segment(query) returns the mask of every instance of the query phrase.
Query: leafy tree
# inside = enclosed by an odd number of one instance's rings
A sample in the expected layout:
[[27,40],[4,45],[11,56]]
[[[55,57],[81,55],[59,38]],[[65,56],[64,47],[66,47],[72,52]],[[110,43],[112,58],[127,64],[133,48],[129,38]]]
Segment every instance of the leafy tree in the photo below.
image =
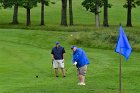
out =
[[38,0],[24,0],[22,5],[25,9],[26,7],[27,14],[26,25],[29,26],[30,26],[31,22],[30,17],[30,9],[32,9],[32,8],[37,6],[37,4]]
[[132,27],[131,16],[131,12],[132,8],[137,8],[135,7],[140,5],[140,0],[126,0],[127,2],[122,6],[125,8],[127,8],[127,22],[126,26],[131,27]]
[[44,25],[44,5],[45,1],[43,0],[41,0],[41,25]]
[[0,0],[0,9],[2,5],[2,0]]
[[69,15],[70,25],[73,25],[73,17],[72,4],[72,0],[69,0]]
[[67,0],[62,0],[62,4],[61,15],[61,25],[66,26],[67,26]]
[[111,8],[112,5],[108,3],[108,0],[104,0],[104,11],[103,15],[104,13],[103,24],[104,27],[108,27],[109,26],[108,21],[108,8]]
[[12,8],[12,6],[14,6],[13,19],[12,23],[14,24],[18,24],[18,6],[21,5],[22,5],[23,1],[24,0],[3,0],[3,7],[6,8],[10,8],[8,7]]
[[14,7],[13,20],[12,24],[13,23],[14,24],[18,24],[19,23],[18,20],[18,6],[19,6],[18,2],[15,2]]
[[89,10],[91,12],[95,14],[96,27],[99,27],[100,22],[99,19],[99,13],[102,11],[99,11],[99,8],[103,6],[103,0],[85,0],[82,2],[82,6],[86,8],[87,12]]
[[44,23],[44,5],[48,6],[49,5],[49,1],[47,0],[39,0],[40,3],[41,1],[41,20],[40,24],[42,25],[46,25]]

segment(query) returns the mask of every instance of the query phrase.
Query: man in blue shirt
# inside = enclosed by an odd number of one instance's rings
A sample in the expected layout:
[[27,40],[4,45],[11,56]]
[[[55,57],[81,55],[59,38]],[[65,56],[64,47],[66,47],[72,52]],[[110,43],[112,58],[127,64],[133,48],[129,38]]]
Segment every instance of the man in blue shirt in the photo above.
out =
[[87,57],[85,52],[83,52],[85,51],[80,48],[78,48],[74,45],[72,46],[71,47],[71,48],[73,51],[72,59],[73,65],[77,67],[77,71],[78,73],[77,72],[79,81],[78,85],[85,85],[85,77],[87,69],[87,65],[89,64],[89,61]]
[[58,67],[60,67],[61,68],[63,77],[65,77],[64,64],[64,55],[65,51],[64,47],[60,46],[60,43],[58,42],[56,42],[56,46],[52,48],[52,53],[51,51],[53,63],[53,67],[55,70],[56,77],[58,77]]

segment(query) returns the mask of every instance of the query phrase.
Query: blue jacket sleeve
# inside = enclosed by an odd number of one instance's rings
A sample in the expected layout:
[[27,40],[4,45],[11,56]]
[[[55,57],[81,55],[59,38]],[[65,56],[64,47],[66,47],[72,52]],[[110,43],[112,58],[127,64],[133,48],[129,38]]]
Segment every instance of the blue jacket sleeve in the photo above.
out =
[[78,51],[77,50],[75,54],[73,54],[73,58],[72,61],[74,64],[75,61],[78,62],[80,57],[80,55]]

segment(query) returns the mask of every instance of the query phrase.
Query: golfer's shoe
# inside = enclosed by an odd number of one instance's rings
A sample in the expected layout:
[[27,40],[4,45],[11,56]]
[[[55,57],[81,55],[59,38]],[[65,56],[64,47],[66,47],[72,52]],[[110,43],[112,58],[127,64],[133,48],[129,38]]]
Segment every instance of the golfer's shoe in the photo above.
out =
[[78,85],[85,85],[85,83],[78,83]]

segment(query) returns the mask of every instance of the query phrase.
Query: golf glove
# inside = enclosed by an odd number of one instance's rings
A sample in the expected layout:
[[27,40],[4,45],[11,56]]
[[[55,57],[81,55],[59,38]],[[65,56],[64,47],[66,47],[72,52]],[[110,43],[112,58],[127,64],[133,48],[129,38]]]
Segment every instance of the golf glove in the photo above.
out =
[[75,61],[73,65],[77,65],[77,61],[76,63]]

